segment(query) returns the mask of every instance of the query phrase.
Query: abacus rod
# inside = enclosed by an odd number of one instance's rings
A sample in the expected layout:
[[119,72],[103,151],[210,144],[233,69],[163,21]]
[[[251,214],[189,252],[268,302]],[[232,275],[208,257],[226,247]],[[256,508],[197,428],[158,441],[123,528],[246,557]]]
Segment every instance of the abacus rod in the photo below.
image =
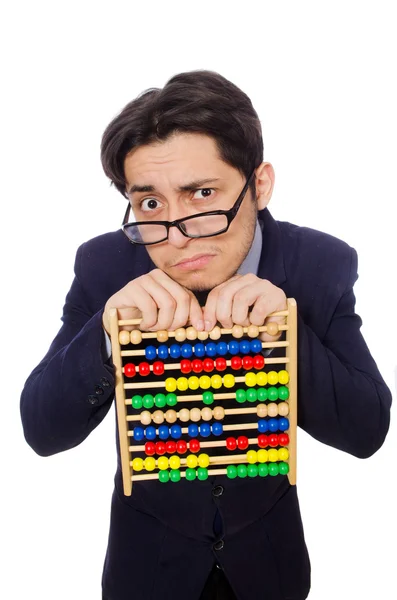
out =
[[[158,473],[154,474],[134,475],[130,478],[134,481],[151,480],[158,480]],[[227,469],[208,469],[208,476],[227,475]],[[183,471],[179,473],[181,477],[186,477],[185,472]],[[289,462],[287,461],[282,461],[285,462]]]
[[[138,325],[141,323],[142,319],[129,319],[125,320],[119,320],[118,323],[119,326],[130,325]],[[285,311],[280,311],[269,314],[268,317],[288,316],[288,310],[283,310]],[[230,330],[226,330],[224,331],[228,331]]]
[[[243,423],[242,424],[238,424],[224,425],[223,427],[223,431],[232,431],[242,429],[257,429],[258,427],[258,423],[251,423],[247,424]],[[183,433],[187,434],[188,432],[188,428],[186,427],[182,427],[181,430],[182,435]],[[128,434],[129,437],[133,437],[133,431],[129,429]],[[158,433],[157,431],[156,434]]]
[[[257,414],[258,410],[257,410],[259,406],[264,406],[267,408],[266,415],[262,416],[268,416],[268,407],[274,405],[278,407],[281,403],[277,404],[276,402],[270,402],[269,404],[265,405],[261,403],[255,405],[255,407],[245,408],[224,409],[224,415],[226,416],[230,415],[243,414]],[[135,415],[128,415],[126,419],[128,421],[135,421],[140,422],[141,418],[140,413]],[[176,413],[176,419],[180,420],[179,412]],[[277,415],[273,415],[276,416],[280,413],[277,412]],[[154,413],[149,413],[152,415]],[[163,415],[165,414],[163,411]]]
[[[200,449],[204,448],[221,447],[226,446],[226,440],[215,440],[211,441],[200,441]],[[145,452],[145,445],[138,445],[134,446],[129,447],[130,452],[136,451],[137,452]],[[248,445],[258,445],[258,437],[254,438],[248,438]]]
[[[184,402],[199,401],[203,400],[202,394],[196,394],[192,395],[177,395],[177,403]],[[213,394],[214,400],[233,399],[237,398],[236,397],[236,392],[230,393],[217,393]],[[131,405],[131,399],[126,399],[125,401],[126,405]],[[287,397],[284,401],[288,401]],[[264,388],[258,388],[261,389],[266,389]],[[285,385],[287,384],[282,384]]]
[[[262,342],[262,349],[285,347],[289,346],[287,341],[283,341],[281,342],[273,342],[275,343],[267,342]],[[123,357],[144,356],[145,354],[145,350],[123,350],[125,351],[121,351],[121,356]],[[265,361],[266,363],[266,358]]]

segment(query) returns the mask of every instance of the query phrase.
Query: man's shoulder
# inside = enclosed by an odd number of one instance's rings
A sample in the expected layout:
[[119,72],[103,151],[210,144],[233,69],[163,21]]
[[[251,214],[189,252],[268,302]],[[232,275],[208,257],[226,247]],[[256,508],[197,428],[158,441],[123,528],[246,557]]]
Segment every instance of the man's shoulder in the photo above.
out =
[[326,232],[305,226],[301,226],[296,224],[285,221],[276,221],[279,227],[283,240],[283,244],[288,246],[288,244],[305,248],[312,251],[315,250],[322,252],[328,252],[330,251],[349,255],[352,249],[348,243],[337,237]]

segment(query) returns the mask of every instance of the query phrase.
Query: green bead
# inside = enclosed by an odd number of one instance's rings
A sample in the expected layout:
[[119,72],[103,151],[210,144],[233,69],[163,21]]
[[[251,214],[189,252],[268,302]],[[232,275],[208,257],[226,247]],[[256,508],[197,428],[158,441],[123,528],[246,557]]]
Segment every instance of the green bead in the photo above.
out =
[[191,468],[187,468],[185,472],[185,474],[186,480],[191,481],[195,480],[196,478],[196,473],[195,469]]
[[254,477],[258,476],[258,466],[255,464],[249,464],[247,468],[247,471],[248,477]]
[[274,476],[275,476],[279,474],[279,468],[277,463],[270,463],[268,467],[269,467],[269,475]]
[[238,477],[243,478],[245,478],[247,475],[247,466],[244,464],[240,464],[242,465],[238,465],[237,469],[237,473]]
[[236,466],[232,465],[228,465],[227,468],[227,477],[231,479],[235,479],[237,476],[237,470]]
[[248,402],[256,402],[257,400],[257,390],[254,388],[249,388],[246,393],[246,397]]
[[267,476],[269,471],[268,469],[268,465],[265,463],[260,463],[258,467],[258,473],[260,477],[265,477]]
[[181,478],[181,475],[180,470],[176,469],[172,469],[170,472],[170,478],[172,482],[179,482]]
[[164,394],[160,393],[159,393],[155,395],[154,400],[156,407],[161,408],[165,407],[167,402],[166,401],[166,397]]
[[289,467],[288,463],[282,462],[280,462],[279,465],[279,473],[282,475],[287,475],[289,472]]
[[175,406],[177,403],[177,398],[176,394],[172,393],[168,393],[166,396],[166,402],[168,406]]
[[159,481],[163,483],[165,483],[169,481],[169,473],[167,470],[163,470],[158,473]]
[[142,401],[142,397],[139,395],[134,395],[132,398],[132,407],[135,409],[141,409],[143,405]]
[[199,467],[197,470],[197,476],[200,481],[204,481],[204,480],[208,479],[208,469],[203,467]]
[[278,391],[276,387],[269,387],[267,391],[268,396],[268,400],[273,401],[277,400],[278,398]]
[[244,403],[246,400],[246,391],[243,389],[240,389],[236,390],[236,401],[239,403]]
[[289,389],[285,386],[280,386],[278,389],[278,393],[279,399],[284,401],[288,399],[289,397]]
[[154,399],[152,395],[151,394],[148,394],[144,395],[142,400],[143,402],[143,407],[147,409],[149,409],[153,407],[154,405]]
[[210,391],[204,391],[202,396],[203,402],[203,403],[207,405],[211,405],[214,401],[214,396],[212,392]]
[[257,397],[258,401],[265,401],[269,398],[268,397],[267,389],[262,387],[256,390],[257,392]]

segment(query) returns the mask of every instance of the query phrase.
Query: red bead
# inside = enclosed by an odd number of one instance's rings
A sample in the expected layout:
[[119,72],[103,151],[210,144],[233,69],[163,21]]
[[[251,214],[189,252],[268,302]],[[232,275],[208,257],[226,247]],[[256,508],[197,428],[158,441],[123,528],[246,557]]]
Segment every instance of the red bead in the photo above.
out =
[[261,369],[264,367],[265,361],[264,357],[261,355],[255,355],[253,358],[253,362],[255,370],[256,369]]
[[145,376],[149,375],[150,371],[150,367],[149,363],[143,362],[139,364],[139,373],[141,376]]
[[187,450],[187,445],[186,441],[182,440],[178,440],[176,443],[176,449],[178,454],[185,454]]
[[214,369],[214,360],[210,358],[205,358],[203,361],[203,367],[204,371],[209,372],[213,371]]
[[160,442],[156,442],[156,452],[158,455],[162,455],[165,454],[166,450],[166,444],[162,441],[158,441]]
[[240,450],[244,450],[248,448],[249,444],[248,438],[245,436],[239,436],[237,439],[237,443],[238,447]]
[[166,442],[166,451],[171,454],[176,452],[176,442],[171,440],[170,440]]
[[276,434],[270,434],[268,437],[268,442],[271,447],[276,447],[278,444],[278,435]]
[[227,365],[226,359],[222,357],[220,357],[215,360],[216,369],[219,371],[223,371],[226,369]]
[[258,445],[260,448],[264,448],[268,446],[268,439],[267,435],[263,434],[259,434],[261,435],[258,435]]
[[128,377],[134,377],[136,373],[136,368],[134,364],[130,363],[129,363],[124,366],[124,374]]
[[242,364],[242,360],[241,357],[237,356],[233,356],[231,359],[231,368],[235,370],[237,370],[241,369]]
[[247,355],[248,356],[244,356],[242,360],[243,368],[247,370],[249,370],[253,368],[253,359],[252,357]]
[[164,363],[160,361],[155,361],[152,366],[153,368],[153,373],[158,376],[159,376],[163,375],[164,371]]
[[195,453],[199,451],[200,449],[200,444],[199,440],[195,439],[191,439],[189,442],[189,447],[190,451]]
[[193,359],[193,361],[191,363],[192,369],[194,373],[198,373],[202,372],[203,368],[203,365],[201,360],[199,359]]
[[279,434],[278,438],[279,442],[279,445],[283,446],[287,446],[289,443],[289,438],[288,434],[282,433],[284,434]]
[[182,359],[180,362],[180,369],[182,373],[186,374],[191,372],[191,361],[188,359]]
[[149,456],[150,456],[154,455],[156,451],[156,447],[154,443],[152,442],[146,442],[145,445],[145,453]]
[[237,442],[235,438],[233,437],[228,437],[226,440],[226,445],[227,449],[232,451],[235,450],[237,446]]

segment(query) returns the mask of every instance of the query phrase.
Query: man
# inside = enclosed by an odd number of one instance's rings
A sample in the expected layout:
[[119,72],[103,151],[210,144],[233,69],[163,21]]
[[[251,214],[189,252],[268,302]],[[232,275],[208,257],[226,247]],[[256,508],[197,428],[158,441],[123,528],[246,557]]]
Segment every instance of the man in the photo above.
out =
[[[62,327],[45,357],[27,380],[20,403],[26,441],[43,457],[76,446],[100,423],[110,408],[114,395],[114,375],[110,355],[106,312],[109,307],[117,307],[120,318],[142,317],[142,329],[153,331],[192,325],[198,330],[209,330],[218,322],[226,328],[233,323],[263,325],[271,312],[286,308],[286,297],[295,297],[298,307],[298,339],[299,425],[319,441],[365,459],[380,448],[388,431],[391,396],[360,333],[361,319],[355,314],[353,286],[357,278],[357,254],[345,243],[324,233],[274,220],[267,209],[274,185],[274,168],[263,160],[262,134],[258,117],[247,95],[217,73],[200,71],[175,75],[162,90],[151,89],[130,103],[108,126],[102,140],[102,165],[110,180],[128,200],[122,231],[102,235],[82,245],[77,252],[74,280],[65,302]],[[241,600],[304,600],[310,590],[310,565],[303,532],[295,486],[290,486],[287,477],[228,480],[224,476],[193,483],[183,480],[176,485],[136,482],[131,497],[124,497],[119,459],[113,496],[109,540],[102,582],[104,599],[116,600],[237,598]]]

